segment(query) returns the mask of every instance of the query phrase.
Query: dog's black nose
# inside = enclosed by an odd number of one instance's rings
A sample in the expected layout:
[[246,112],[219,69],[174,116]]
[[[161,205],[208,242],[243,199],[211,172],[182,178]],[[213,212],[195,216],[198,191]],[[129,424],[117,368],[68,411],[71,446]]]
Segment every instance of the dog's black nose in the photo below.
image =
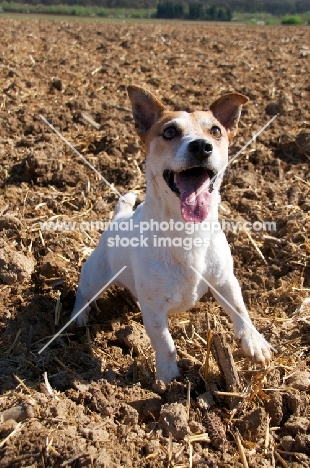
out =
[[212,144],[207,141],[203,139],[198,139],[191,141],[188,146],[188,149],[191,154],[195,157],[201,158],[202,159],[208,157],[212,154],[213,148]]

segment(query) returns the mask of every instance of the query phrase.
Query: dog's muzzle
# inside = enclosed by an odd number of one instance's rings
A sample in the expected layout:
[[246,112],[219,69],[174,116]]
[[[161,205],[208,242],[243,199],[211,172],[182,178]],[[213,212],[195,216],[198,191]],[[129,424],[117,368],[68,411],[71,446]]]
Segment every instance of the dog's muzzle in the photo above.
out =
[[185,222],[199,223],[203,222],[207,217],[209,212],[211,192],[213,191],[213,182],[216,176],[215,172],[205,167],[199,166],[197,167],[193,167],[179,172],[175,172],[171,170],[165,170],[163,173],[163,177],[171,191],[180,199],[180,204],[181,214]]
[[217,174],[211,168],[210,160],[209,159],[213,152],[213,145],[208,141],[202,138],[193,140],[188,144],[187,151],[187,168],[183,170],[176,172],[169,169],[164,170],[163,177],[169,188],[176,196],[180,198],[180,206],[183,219],[188,222],[200,223],[205,220],[208,215],[210,204],[210,197],[213,190],[213,184]]
[[198,180],[203,181],[209,178],[210,182],[209,189],[210,194],[213,190],[213,185],[216,175],[212,170],[207,167],[208,163],[208,158],[212,155],[213,149],[213,145],[207,140],[202,138],[191,140],[188,145],[188,158],[190,167],[184,171],[174,172],[168,169],[164,171],[163,176],[168,186],[179,197],[181,193],[177,183],[177,175],[180,174],[183,180],[193,181]]

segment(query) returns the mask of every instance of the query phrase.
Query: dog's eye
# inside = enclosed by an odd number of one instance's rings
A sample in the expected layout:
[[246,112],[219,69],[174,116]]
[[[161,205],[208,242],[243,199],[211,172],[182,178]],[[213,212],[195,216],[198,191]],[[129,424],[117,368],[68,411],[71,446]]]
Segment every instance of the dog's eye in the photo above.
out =
[[163,134],[162,134],[164,139],[169,140],[173,139],[177,134],[178,133],[176,128],[173,126],[169,126],[164,129]]
[[220,139],[222,135],[221,129],[217,126],[213,126],[210,131],[211,135],[216,139]]

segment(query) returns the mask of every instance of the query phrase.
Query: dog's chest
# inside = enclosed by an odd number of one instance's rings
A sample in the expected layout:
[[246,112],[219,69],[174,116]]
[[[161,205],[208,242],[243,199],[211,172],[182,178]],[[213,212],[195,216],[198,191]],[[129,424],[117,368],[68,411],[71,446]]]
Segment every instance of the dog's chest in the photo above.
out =
[[192,288],[192,285],[188,284],[181,287],[179,286],[172,290],[168,291],[166,295],[167,311],[168,314],[183,313],[195,306],[197,302],[203,295],[207,290],[202,284],[202,288],[196,286]]
[[[170,276],[170,288],[166,292],[167,298],[171,308],[170,312],[175,313],[182,312],[189,309],[194,306],[199,299],[206,293],[208,288],[206,283],[199,278],[191,268],[191,264],[187,264],[184,268],[184,264],[177,275],[173,276],[172,272]],[[199,268],[196,262],[195,266]]]
[[202,255],[198,259],[191,255],[181,259],[177,256],[177,252],[173,249],[160,252],[159,248],[156,260],[144,258],[142,269],[136,272],[137,295],[139,302],[151,304],[168,313],[176,313],[183,312],[194,306],[197,301],[207,290],[207,284],[201,280],[201,277],[197,276],[191,267],[192,266],[203,274],[205,273],[206,262]]

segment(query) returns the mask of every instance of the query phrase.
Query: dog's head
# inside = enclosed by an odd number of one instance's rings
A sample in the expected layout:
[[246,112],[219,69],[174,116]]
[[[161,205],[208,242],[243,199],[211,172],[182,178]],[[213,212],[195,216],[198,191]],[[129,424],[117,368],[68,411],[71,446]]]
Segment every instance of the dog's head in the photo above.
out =
[[228,146],[230,141],[236,134],[242,106],[249,100],[244,95],[237,93],[226,94],[214,102],[207,111],[197,111],[190,113],[183,111],[171,112],[151,93],[139,86],[128,86],[128,92],[132,105],[133,114],[137,131],[147,150],[147,161],[148,167],[151,172],[150,176],[159,186],[168,189],[168,193],[176,199],[180,198],[181,212],[184,221],[198,223],[204,221],[207,217],[209,210],[211,194],[214,187],[218,190],[223,173],[228,161]]

